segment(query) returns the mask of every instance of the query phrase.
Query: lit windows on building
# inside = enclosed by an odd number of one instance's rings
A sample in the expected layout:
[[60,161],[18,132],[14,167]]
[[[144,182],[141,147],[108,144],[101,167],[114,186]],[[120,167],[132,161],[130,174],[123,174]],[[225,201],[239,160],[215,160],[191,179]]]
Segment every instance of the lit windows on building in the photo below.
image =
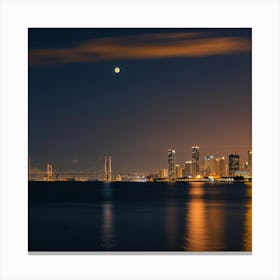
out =
[[247,166],[248,172],[248,177],[251,178],[252,178],[252,152],[250,149],[248,152],[248,168]]
[[161,180],[162,179],[168,178],[168,169],[164,168],[162,170],[161,168],[158,172],[158,176]]
[[226,167],[225,157],[219,157],[221,158],[216,158],[216,176],[219,177],[225,177],[227,176]]
[[194,178],[198,176],[199,174],[200,176],[200,172],[199,157],[199,146],[193,146],[192,149],[192,177]]
[[238,153],[233,153],[229,154],[229,176],[231,177],[235,176],[236,170],[237,172],[240,168],[240,157]]
[[216,161],[214,156],[212,155],[210,156],[205,156],[204,159],[204,176],[216,176]]
[[176,170],[176,177],[177,179],[182,178],[182,170],[181,166],[177,164],[175,168]]
[[182,176],[185,178],[190,178],[192,174],[192,169],[191,171],[192,167],[192,161],[186,161],[184,165],[184,168],[182,172]]
[[175,161],[175,150],[171,149],[169,149],[168,152],[168,176],[169,180],[174,180],[176,176]]

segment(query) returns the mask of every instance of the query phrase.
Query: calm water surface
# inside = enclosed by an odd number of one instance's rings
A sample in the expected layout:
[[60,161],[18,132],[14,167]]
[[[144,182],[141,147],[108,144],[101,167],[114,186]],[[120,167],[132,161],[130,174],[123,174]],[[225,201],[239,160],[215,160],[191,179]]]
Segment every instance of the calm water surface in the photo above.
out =
[[251,184],[235,183],[230,184],[210,183],[143,183],[117,182],[111,183],[91,182],[29,182],[29,220],[28,243],[29,251],[199,251],[252,251],[252,245],[252,191]]

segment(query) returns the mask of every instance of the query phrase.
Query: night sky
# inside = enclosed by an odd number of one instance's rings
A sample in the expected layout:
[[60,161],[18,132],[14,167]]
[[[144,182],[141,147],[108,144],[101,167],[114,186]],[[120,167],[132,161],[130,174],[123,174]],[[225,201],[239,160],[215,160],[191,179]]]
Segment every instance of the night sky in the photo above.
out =
[[[111,155],[113,172],[153,171],[167,166],[167,151],[170,147],[176,150],[176,163],[181,164],[187,160],[191,160],[191,146],[200,145],[201,160],[204,155],[227,156],[229,152],[239,152],[242,160],[247,161],[247,151],[251,146],[251,29],[85,29],[51,29],[31,28],[29,32],[29,62],[28,85],[29,111],[29,156],[33,164],[43,169],[48,161],[58,170],[103,169],[105,155]],[[122,70],[119,74],[113,73],[116,65]]]

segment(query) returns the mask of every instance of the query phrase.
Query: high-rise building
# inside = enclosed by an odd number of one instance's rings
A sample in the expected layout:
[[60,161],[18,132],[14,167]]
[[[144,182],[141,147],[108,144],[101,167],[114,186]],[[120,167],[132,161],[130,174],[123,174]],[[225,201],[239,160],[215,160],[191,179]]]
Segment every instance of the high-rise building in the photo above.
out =
[[200,171],[199,158],[199,146],[193,146],[192,149],[192,177],[194,178],[199,175],[200,175]]
[[175,167],[176,171],[176,178],[182,178],[182,170],[181,166],[177,164]]
[[105,165],[104,176],[104,180],[108,182],[112,181],[112,165],[111,156],[105,156]]
[[221,158],[216,158],[216,175],[219,177],[223,177],[227,176],[226,169],[225,157],[219,157]]
[[242,171],[247,171],[246,162],[244,160],[240,159],[239,166],[239,170]]
[[158,177],[162,179],[164,178],[168,178],[168,169],[164,168],[162,170],[161,168],[158,172]]
[[248,168],[247,166],[248,170],[248,177],[251,178],[252,178],[252,152],[250,149],[248,152]]
[[190,178],[192,174],[192,161],[186,161],[184,167],[183,171],[182,172],[183,177],[188,178]]
[[229,175],[229,169],[228,160],[225,164],[225,171],[226,175],[224,176],[228,177]]
[[229,155],[229,176],[235,176],[235,172],[239,170],[240,166],[240,157],[238,153],[232,153],[230,154]]
[[168,176],[169,180],[174,180],[176,176],[175,161],[175,150],[171,149],[169,149],[168,152]]
[[210,156],[205,156],[204,159],[204,176],[216,176],[216,161],[214,156],[212,155]]

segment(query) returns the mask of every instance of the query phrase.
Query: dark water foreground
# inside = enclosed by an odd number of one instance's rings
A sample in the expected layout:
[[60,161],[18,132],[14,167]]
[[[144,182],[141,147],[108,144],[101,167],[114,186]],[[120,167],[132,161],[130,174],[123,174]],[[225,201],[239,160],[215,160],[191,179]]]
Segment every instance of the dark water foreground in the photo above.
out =
[[225,184],[185,183],[140,183],[118,182],[111,183],[91,182],[29,182],[29,210],[28,241],[29,251],[252,251],[252,207],[251,198],[252,190],[251,185],[240,183]]

